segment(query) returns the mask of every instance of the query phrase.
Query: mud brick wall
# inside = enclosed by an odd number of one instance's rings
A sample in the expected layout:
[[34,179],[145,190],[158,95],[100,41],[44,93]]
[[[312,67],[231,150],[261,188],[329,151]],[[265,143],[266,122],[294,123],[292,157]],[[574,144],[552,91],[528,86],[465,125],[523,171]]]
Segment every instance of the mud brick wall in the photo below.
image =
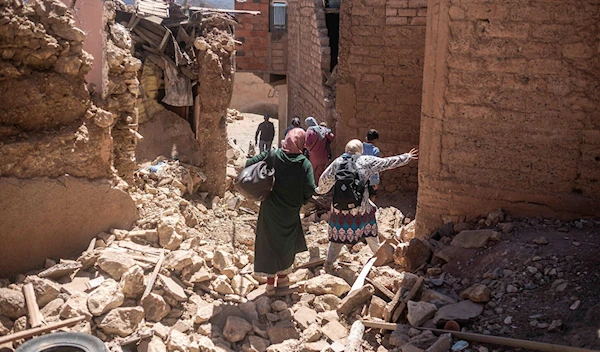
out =
[[[380,134],[379,146],[383,154],[388,156],[403,153],[419,145],[419,134],[425,43],[425,28],[427,12],[427,0],[376,0],[367,2],[356,0],[345,1],[342,6],[340,36],[339,75],[337,87],[337,106],[340,116],[337,126],[338,140],[338,148],[352,138],[366,139],[366,131],[373,128],[378,130]],[[417,162],[412,162],[409,166],[382,173],[382,186],[388,191],[417,189]]]
[[330,54],[329,39],[321,0],[293,0],[288,2],[288,120],[297,115],[303,120],[309,116],[314,116],[320,121],[327,121],[331,126],[330,112],[333,108],[333,104],[326,102],[327,92],[324,83],[324,72],[330,72]]
[[563,218],[600,215],[600,99],[598,92],[600,82],[600,28],[600,4],[596,1],[523,1],[431,0],[430,5],[425,66],[417,222],[417,234],[424,235],[444,222],[482,215],[499,208],[519,216],[545,216]]
[[269,38],[268,25],[269,27],[269,0],[251,0],[244,2],[235,2],[235,10],[261,11],[261,15],[255,15],[242,14],[235,16],[240,23],[236,27],[235,33],[236,39],[243,43],[237,46],[236,59],[236,68],[240,71],[267,71],[269,68],[268,62],[269,54],[268,48]]

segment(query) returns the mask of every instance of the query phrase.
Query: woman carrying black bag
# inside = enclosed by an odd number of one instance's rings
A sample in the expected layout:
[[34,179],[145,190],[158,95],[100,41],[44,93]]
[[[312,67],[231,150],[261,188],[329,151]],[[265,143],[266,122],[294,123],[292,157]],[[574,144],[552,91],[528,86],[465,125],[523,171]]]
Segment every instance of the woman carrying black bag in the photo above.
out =
[[[301,154],[305,144],[305,132],[300,128],[295,128],[288,132],[282,148],[274,152],[275,181],[269,197],[261,203],[256,233],[254,271],[259,274],[267,277],[266,291],[268,295],[275,295],[275,280],[277,276],[277,288],[287,288],[290,283],[287,275],[291,270],[296,253],[306,251],[307,247],[299,215],[301,206],[307,203],[314,193],[315,188],[313,172],[310,162]],[[269,155],[266,151],[247,161],[246,167],[262,161]]]

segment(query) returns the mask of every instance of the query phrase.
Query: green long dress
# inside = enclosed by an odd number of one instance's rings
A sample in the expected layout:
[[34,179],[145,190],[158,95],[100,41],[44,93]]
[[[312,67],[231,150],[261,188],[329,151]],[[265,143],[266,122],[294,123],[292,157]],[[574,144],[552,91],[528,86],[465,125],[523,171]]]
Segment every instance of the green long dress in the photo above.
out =
[[[254,272],[270,276],[289,269],[293,264],[296,253],[302,252],[307,250],[306,242],[299,214],[301,206],[309,201],[314,193],[315,187],[312,167],[309,161],[301,154],[287,154],[281,149],[274,151],[276,157],[274,165],[275,171],[275,182],[269,198],[261,203],[256,232],[255,249]],[[247,161],[246,167],[265,159],[268,152],[264,152]]]

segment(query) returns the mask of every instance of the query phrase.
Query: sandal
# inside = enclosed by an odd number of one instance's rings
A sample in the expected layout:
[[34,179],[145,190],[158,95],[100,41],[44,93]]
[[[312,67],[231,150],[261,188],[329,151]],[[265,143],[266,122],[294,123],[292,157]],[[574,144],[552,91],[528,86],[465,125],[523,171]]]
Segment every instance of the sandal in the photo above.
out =
[[290,281],[289,276],[286,276],[282,278],[277,277],[277,288],[284,289],[285,289],[289,288],[290,284]]
[[265,291],[266,295],[270,297],[275,296],[276,292],[275,286],[273,285],[267,284],[265,288]]

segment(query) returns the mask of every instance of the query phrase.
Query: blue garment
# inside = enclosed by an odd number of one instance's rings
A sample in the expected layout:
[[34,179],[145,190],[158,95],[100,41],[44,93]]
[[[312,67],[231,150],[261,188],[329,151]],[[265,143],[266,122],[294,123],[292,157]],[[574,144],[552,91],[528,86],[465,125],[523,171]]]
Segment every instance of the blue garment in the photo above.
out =
[[[363,155],[373,156],[380,157],[380,152],[379,148],[373,145],[372,143],[364,142],[363,145]],[[370,179],[369,183],[371,186],[376,185],[380,183],[379,173],[375,173]]]

